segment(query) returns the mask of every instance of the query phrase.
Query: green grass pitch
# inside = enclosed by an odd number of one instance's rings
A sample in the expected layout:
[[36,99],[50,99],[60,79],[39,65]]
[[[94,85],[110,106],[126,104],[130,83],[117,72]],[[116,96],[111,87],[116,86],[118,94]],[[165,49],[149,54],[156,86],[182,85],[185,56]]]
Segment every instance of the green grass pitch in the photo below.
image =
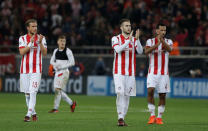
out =
[[39,118],[38,122],[32,122],[26,123],[22,121],[26,113],[26,108],[24,94],[18,93],[19,94],[11,93],[0,93],[0,131],[119,131],[185,131],[208,131],[208,100],[194,99],[167,99],[166,111],[163,116],[164,125],[146,125],[149,115],[147,111],[147,104],[145,98],[131,97],[129,110],[125,120],[129,127],[117,127],[117,117],[115,101],[116,97],[96,96],[74,95],[69,96],[73,99],[76,100],[78,105],[74,113],[71,113],[68,105],[63,101],[61,101],[60,109],[59,113],[53,114],[49,114],[48,111],[52,108],[54,95],[50,94],[38,94],[37,97],[36,111],[38,114]]

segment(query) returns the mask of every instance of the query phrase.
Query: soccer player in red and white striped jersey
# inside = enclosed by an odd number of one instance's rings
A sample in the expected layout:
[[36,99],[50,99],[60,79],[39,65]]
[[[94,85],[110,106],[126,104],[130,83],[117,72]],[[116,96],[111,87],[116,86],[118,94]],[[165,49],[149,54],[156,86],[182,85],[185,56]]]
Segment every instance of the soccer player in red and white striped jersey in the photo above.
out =
[[[165,38],[164,37],[166,33],[166,26],[163,24],[158,24],[156,28],[156,37],[151,39],[148,39],[146,44],[145,51],[145,55],[146,53],[149,57],[149,67],[147,79],[148,97],[148,108],[151,114],[150,118],[149,119],[148,124],[152,124],[154,123],[159,124],[163,124],[162,117],[162,115],[165,110],[165,105],[166,93],[170,92],[170,85],[168,69],[169,52],[171,52],[173,43],[172,40]],[[157,92],[159,93],[159,97],[158,114],[157,119],[155,116],[155,111],[154,92],[155,88],[157,88]]]
[[136,84],[135,80],[136,64],[136,51],[140,54],[142,54],[143,50],[143,46],[142,48],[139,38],[140,34],[139,28],[136,32],[135,37],[131,36],[133,35],[133,31],[131,29],[131,24],[129,19],[122,19],[120,22],[120,28],[122,33],[116,36],[112,37],[112,46],[114,50],[113,74],[115,86],[115,90],[117,95],[116,103],[117,107],[118,119],[118,126],[126,126],[128,125],[124,122],[124,118],[127,113],[129,104],[130,96],[136,96]]
[[32,116],[32,120],[35,121],[37,120],[37,116],[35,111],[36,97],[40,83],[41,79],[42,67],[42,55],[46,56],[47,52],[47,48],[46,41],[43,35],[39,34],[37,34],[37,21],[34,19],[30,19],[26,21],[27,34],[20,36],[19,41],[19,51],[22,56],[20,71],[20,91],[25,93],[27,108],[28,106],[28,111],[24,119],[25,123],[26,122],[30,121],[30,117]]

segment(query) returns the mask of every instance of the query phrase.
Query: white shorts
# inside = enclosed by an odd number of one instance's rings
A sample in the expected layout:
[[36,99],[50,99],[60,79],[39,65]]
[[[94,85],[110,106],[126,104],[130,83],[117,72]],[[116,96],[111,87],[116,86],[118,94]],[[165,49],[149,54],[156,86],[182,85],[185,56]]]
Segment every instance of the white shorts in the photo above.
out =
[[147,88],[154,87],[152,88],[156,88],[158,93],[166,93],[170,92],[170,84],[169,75],[158,75],[148,74],[147,79]]
[[62,88],[60,89],[65,90],[67,82],[68,82],[69,76],[69,71],[67,71],[69,70],[65,71],[61,73],[56,73],[54,77],[54,87],[55,89],[58,88]]
[[135,76],[128,76],[116,74],[114,74],[113,78],[114,76],[115,90],[116,94],[124,95],[129,96],[136,96],[136,87]]
[[28,74],[20,74],[20,92],[28,93],[37,92],[38,92],[39,87],[41,80],[41,73],[30,73]]

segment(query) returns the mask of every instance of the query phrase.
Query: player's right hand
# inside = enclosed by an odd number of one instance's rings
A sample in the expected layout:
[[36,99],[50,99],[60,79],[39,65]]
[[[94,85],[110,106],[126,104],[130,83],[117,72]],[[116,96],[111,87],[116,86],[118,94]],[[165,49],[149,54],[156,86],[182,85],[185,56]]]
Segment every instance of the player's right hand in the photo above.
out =
[[37,37],[39,37],[39,43],[41,43],[43,38],[45,37],[41,34]]
[[35,35],[33,35],[30,40],[31,43],[34,43],[34,39]]
[[30,39],[30,41],[28,45],[26,45],[30,48],[33,48],[34,46],[34,39],[35,35],[33,35]]
[[161,35],[158,35],[157,38],[157,43],[155,43],[159,45],[161,42]]
[[27,46],[30,48],[34,47],[33,46],[33,43],[31,41]]
[[133,33],[133,31],[131,31],[129,38],[130,41],[132,41]]
[[140,35],[140,30],[138,28],[136,31],[136,35],[135,36],[136,40],[138,40]]

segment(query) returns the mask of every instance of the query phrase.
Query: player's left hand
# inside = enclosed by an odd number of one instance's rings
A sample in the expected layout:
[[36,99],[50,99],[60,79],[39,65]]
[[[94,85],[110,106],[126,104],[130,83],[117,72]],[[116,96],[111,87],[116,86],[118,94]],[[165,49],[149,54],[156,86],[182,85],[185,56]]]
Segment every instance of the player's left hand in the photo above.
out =
[[33,42],[34,44],[34,41],[35,35],[33,35],[30,40],[32,44]]
[[41,43],[43,38],[45,37],[41,34],[37,37],[39,37],[39,43]]
[[132,41],[133,33],[133,31],[131,31],[129,38],[130,41]]
[[138,40],[140,35],[140,30],[138,29],[137,28],[135,36],[136,40]]
[[164,43],[164,38],[162,37],[160,37],[160,42],[163,43]]

